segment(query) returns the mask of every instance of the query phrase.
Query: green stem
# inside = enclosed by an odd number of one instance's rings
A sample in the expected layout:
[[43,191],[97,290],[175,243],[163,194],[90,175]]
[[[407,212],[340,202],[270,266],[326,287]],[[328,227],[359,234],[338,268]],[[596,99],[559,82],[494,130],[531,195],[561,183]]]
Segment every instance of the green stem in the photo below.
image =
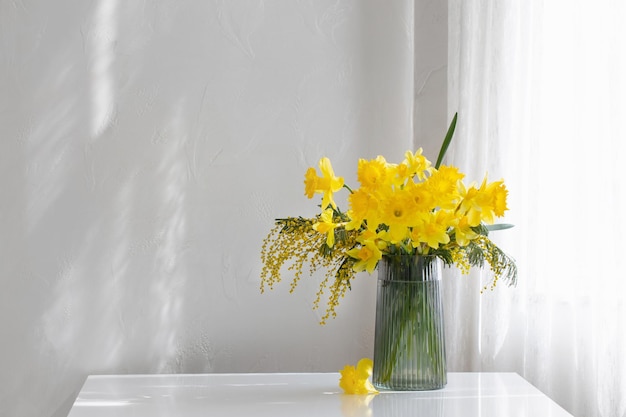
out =
[[413,262],[412,256],[389,256],[384,263],[379,290],[379,299],[382,310],[377,311],[375,356],[374,361],[374,382],[382,388],[401,389],[426,389],[439,388],[445,384],[445,344],[443,337],[440,297],[440,279],[431,280],[435,265],[426,266],[423,262]]

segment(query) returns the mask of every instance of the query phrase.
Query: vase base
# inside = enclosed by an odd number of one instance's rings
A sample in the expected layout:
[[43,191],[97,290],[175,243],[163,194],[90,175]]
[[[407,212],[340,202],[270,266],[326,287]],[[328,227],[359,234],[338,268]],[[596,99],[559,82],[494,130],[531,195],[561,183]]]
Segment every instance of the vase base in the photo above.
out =
[[410,386],[399,384],[385,384],[375,383],[373,384],[376,389],[380,391],[428,391],[439,390],[445,388],[447,382],[442,382],[444,383],[426,384],[410,385]]

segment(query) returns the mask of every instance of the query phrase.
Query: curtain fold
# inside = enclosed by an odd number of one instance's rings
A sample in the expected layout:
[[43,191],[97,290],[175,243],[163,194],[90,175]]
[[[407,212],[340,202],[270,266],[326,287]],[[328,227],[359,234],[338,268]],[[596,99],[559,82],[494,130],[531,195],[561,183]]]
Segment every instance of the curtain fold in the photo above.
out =
[[626,189],[622,168],[626,141],[626,29],[626,5],[616,1],[550,1],[512,2],[450,0],[449,5],[449,76],[448,101],[449,115],[459,112],[457,131],[447,162],[459,166],[471,180],[481,181],[486,170],[492,180],[503,177],[510,191],[509,209],[503,222],[515,224],[513,229],[492,233],[491,237],[519,262],[519,285],[513,289],[501,285],[476,296],[489,277],[486,271],[475,271],[468,277],[454,275],[446,288],[447,298],[448,353],[451,370],[514,371],[520,373],[575,416],[626,417],[626,300],[623,259],[626,254],[624,205]]

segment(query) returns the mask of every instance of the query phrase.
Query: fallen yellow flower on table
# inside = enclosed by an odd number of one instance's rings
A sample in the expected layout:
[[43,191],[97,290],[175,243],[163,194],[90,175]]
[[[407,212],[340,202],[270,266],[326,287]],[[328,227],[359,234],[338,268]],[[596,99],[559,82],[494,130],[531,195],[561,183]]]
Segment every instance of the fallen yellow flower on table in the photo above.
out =
[[347,365],[340,371],[341,377],[338,385],[343,389],[346,394],[364,394],[379,393],[372,384],[369,378],[372,374],[373,368],[373,363],[371,359],[367,358],[362,358],[357,364],[356,368],[351,365]]

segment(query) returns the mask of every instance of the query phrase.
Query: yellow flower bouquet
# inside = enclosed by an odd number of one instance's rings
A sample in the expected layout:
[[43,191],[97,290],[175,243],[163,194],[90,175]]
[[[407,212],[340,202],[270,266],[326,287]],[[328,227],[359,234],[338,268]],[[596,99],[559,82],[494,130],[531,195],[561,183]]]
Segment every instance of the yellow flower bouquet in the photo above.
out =
[[[336,176],[329,159],[324,156],[318,163],[319,172],[311,166],[305,173],[305,194],[310,199],[321,193],[321,212],[313,218],[289,217],[275,220],[275,225],[263,241],[262,250],[261,292],[281,281],[281,271],[285,265],[292,274],[291,291],[295,290],[307,263],[311,274],[322,268],[326,270],[313,307],[318,308],[322,298],[329,291],[326,311],[321,321],[334,317],[340,299],[345,295],[357,273],[362,271],[373,272],[383,256],[406,254],[440,258],[446,266],[456,265],[464,274],[473,266],[489,264],[493,274],[492,287],[501,277],[510,284],[515,284],[517,272],[515,262],[488,238],[489,231],[506,227],[494,224],[497,217],[502,217],[507,209],[507,190],[502,180],[489,182],[486,176],[480,185],[463,183],[464,175],[454,166],[440,165],[453,134],[456,122],[455,115],[434,167],[421,151],[406,151],[404,160],[397,164],[387,162],[383,156],[368,160],[358,160],[357,177],[360,187],[353,189],[346,185],[343,178]],[[348,211],[342,211],[335,202],[335,194],[343,189],[347,190]]]
[[[441,292],[441,264],[448,266],[455,265],[465,274],[473,267],[488,264],[492,271],[492,288],[501,279],[515,285],[517,274],[516,263],[488,238],[489,231],[509,227],[493,223],[506,212],[508,191],[502,180],[489,182],[486,175],[481,184],[464,184],[464,175],[457,167],[440,165],[454,133],[456,122],[455,114],[434,166],[422,153],[422,149],[407,151],[402,163],[390,163],[382,156],[369,160],[359,159],[357,170],[358,188],[354,189],[346,185],[343,178],[335,175],[329,158],[320,158],[318,169],[311,167],[305,173],[305,195],[310,199],[321,193],[321,211],[314,218],[290,217],[275,220],[275,225],[264,240],[262,250],[261,292],[281,281],[281,272],[285,265],[292,276],[291,291],[295,289],[307,265],[310,273],[326,269],[313,307],[318,308],[325,293],[329,293],[322,324],[335,315],[339,300],[345,295],[357,273],[364,271],[371,273],[378,268],[378,282],[372,387],[366,380],[372,369],[371,362],[362,362],[360,367],[344,367],[340,384],[346,392],[372,391],[376,389],[409,390],[436,389],[443,387],[447,383]],[[334,199],[341,189],[347,189],[347,211],[341,211]]]

